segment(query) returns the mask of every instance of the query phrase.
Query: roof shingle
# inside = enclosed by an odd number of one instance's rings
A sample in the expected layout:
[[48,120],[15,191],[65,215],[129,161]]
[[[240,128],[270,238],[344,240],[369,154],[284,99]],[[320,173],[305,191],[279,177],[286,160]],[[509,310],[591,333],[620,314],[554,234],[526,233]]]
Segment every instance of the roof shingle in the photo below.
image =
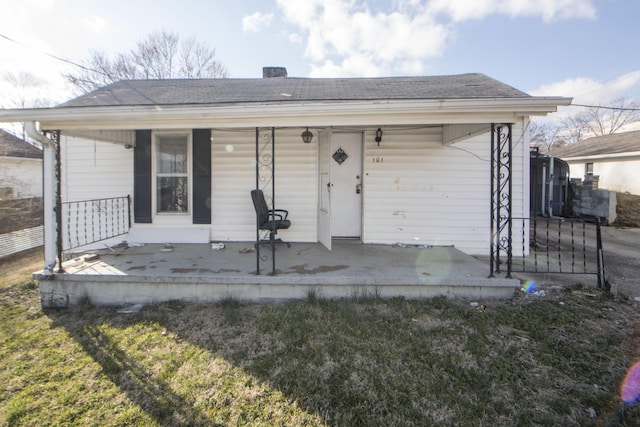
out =
[[200,104],[204,105],[267,102],[398,100],[442,99],[497,98],[526,98],[530,95],[480,73],[448,76],[361,78],[272,78],[248,79],[184,79],[162,80],[129,80],[117,82],[62,104],[57,107],[88,107],[156,105],[160,106]]
[[43,156],[42,150],[22,139],[15,136],[7,131],[0,129],[0,156],[5,157],[13,157],[28,158],[41,159]]
[[615,154],[640,151],[640,131],[632,131],[588,138],[575,144],[569,145],[550,152],[551,156],[565,158],[611,154]]

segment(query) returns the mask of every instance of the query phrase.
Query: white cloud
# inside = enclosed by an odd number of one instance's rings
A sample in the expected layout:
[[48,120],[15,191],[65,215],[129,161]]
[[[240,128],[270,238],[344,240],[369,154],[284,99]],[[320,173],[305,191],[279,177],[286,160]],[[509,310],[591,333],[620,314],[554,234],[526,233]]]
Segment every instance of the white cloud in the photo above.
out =
[[243,31],[248,32],[258,32],[263,30],[269,27],[273,18],[273,13],[265,14],[258,12],[256,12],[250,15],[244,16],[242,21]]
[[596,17],[596,10],[592,0],[471,0],[432,0],[427,8],[434,13],[442,13],[448,15],[456,22],[474,19],[481,19],[489,15],[504,14],[514,17],[533,16],[541,16],[545,22],[561,19],[578,18],[588,18],[592,19]]
[[355,1],[333,0],[311,0],[303,2],[292,0],[278,0],[278,4],[283,12],[285,20],[298,27],[300,33],[306,40],[305,53],[312,63],[312,76],[344,76],[351,75],[368,76],[386,74],[416,74],[424,71],[423,61],[443,54],[450,31],[448,27],[435,21],[431,15],[425,12],[422,6],[406,2],[398,6],[402,9],[413,8],[410,12],[397,10],[386,13],[372,13],[366,4]]
[[51,11],[54,9],[55,4],[55,0],[23,0],[23,3],[27,3],[28,6],[38,10],[46,12]]
[[[599,81],[586,77],[569,78],[562,81],[543,85],[529,93],[535,96],[564,96],[573,98],[572,104],[593,105],[614,105],[616,100],[623,98],[627,101],[637,100],[637,96],[632,95],[640,92],[640,69],[619,76],[609,81]],[[569,107],[561,107],[558,112],[545,118],[537,118],[536,121],[540,123],[548,122],[553,123],[560,123],[564,119],[583,110],[579,107],[571,106]]]
[[297,28],[289,37],[291,41],[305,45],[305,56],[311,61],[312,75],[317,77],[342,76],[406,75],[424,73],[433,59],[442,55],[455,35],[456,26],[462,21],[473,19],[481,19],[489,15],[501,14],[515,17],[526,16],[540,17],[545,21],[573,18],[595,18],[596,12],[591,0],[396,0],[384,11],[373,11],[368,2],[361,0],[276,0],[285,21]]
[[99,16],[90,16],[85,18],[83,23],[85,28],[95,33],[101,33],[105,29],[107,25],[107,21]]
[[295,33],[293,33],[288,35],[288,39],[291,43],[296,44],[303,44],[304,42],[304,38],[301,34]]
[[544,85],[530,92],[532,95],[541,96],[567,96],[575,98],[573,103],[584,104],[605,104],[621,97],[628,97],[628,94],[635,89],[636,93],[640,87],[640,70],[636,70],[617,77],[609,81],[604,82],[585,77],[570,78],[565,80]]

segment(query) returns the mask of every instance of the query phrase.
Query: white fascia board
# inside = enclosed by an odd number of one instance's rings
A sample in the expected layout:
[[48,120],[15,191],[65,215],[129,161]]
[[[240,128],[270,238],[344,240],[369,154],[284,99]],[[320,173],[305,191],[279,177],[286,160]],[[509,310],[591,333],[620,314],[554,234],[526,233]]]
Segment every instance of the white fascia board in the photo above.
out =
[[41,129],[132,129],[151,128],[155,129],[211,127],[220,128],[265,126],[327,126],[350,125],[419,124],[513,122],[520,116],[545,115],[556,111],[558,105],[569,105],[572,98],[552,97],[529,97],[525,98],[490,98],[423,100],[399,100],[320,102],[255,103],[202,106],[139,106],[87,107],[11,110],[0,111],[0,122],[39,121]]

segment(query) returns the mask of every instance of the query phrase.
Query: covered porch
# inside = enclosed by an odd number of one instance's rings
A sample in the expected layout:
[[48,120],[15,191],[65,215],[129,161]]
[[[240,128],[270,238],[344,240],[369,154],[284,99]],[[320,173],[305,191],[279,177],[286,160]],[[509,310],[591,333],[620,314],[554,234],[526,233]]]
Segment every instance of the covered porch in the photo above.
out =
[[[276,276],[271,274],[271,269],[262,267],[261,274],[257,274],[256,255],[250,242],[226,242],[224,249],[214,250],[210,244],[176,244],[170,247],[160,244],[136,246],[119,245],[79,255],[63,264],[65,272],[50,276],[37,273],[33,276],[40,281],[43,307],[64,307],[84,301],[99,305],[118,305],[156,303],[174,300],[190,302],[213,302],[231,299],[241,301],[302,299],[306,298],[381,297],[427,298],[442,295],[474,299],[510,297],[519,287],[519,280],[499,277],[488,278],[490,272],[486,263],[449,246],[375,245],[352,240],[336,239],[330,252],[319,243],[293,243],[290,248],[279,244],[276,250],[277,262]],[[272,255],[268,249],[262,247],[262,264],[269,263]]]

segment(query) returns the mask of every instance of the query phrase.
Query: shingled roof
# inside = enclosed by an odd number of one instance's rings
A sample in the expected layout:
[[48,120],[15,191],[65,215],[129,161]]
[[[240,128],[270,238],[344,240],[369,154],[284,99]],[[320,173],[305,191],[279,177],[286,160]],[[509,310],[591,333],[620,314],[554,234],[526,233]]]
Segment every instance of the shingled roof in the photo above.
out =
[[22,139],[15,136],[7,131],[0,129],[0,156],[5,157],[11,157],[28,158],[41,159],[43,156],[42,150]]
[[619,133],[589,138],[575,144],[563,147],[552,151],[550,155],[561,158],[566,158],[626,153],[631,152],[640,152],[640,131]]
[[141,106],[146,105],[211,105],[220,104],[281,102],[396,100],[500,98],[528,98],[530,95],[480,73],[444,76],[368,78],[294,78],[288,77],[249,79],[132,80],[120,81],[74,99],[58,106],[65,107]]

